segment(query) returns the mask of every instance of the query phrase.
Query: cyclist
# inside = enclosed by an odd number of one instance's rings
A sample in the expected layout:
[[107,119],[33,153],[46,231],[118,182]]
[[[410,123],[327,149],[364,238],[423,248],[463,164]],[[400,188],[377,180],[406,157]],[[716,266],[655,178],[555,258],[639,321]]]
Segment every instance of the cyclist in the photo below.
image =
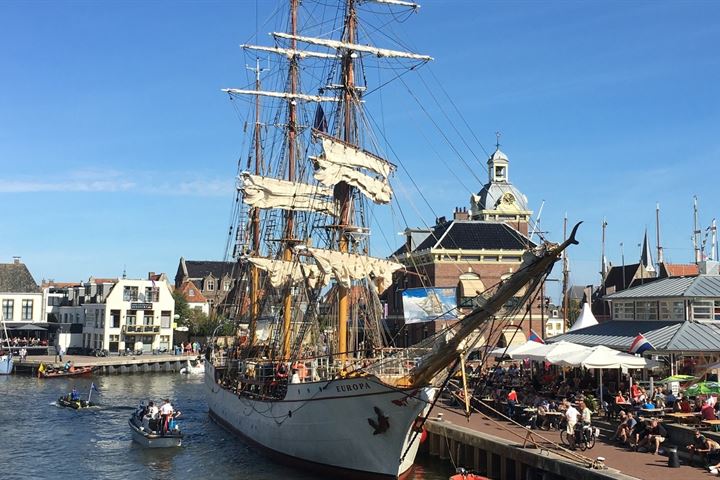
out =
[[578,403],[578,407],[580,412],[581,421],[580,428],[576,430],[575,434],[578,441],[583,441],[582,435],[584,435],[586,430],[591,430],[591,420],[592,412],[587,406],[584,400],[580,400]]
[[568,438],[569,445],[571,450],[575,450],[575,427],[577,423],[580,414],[576,408],[571,404],[567,404],[567,408],[565,412],[565,416],[567,421],[566,430]]

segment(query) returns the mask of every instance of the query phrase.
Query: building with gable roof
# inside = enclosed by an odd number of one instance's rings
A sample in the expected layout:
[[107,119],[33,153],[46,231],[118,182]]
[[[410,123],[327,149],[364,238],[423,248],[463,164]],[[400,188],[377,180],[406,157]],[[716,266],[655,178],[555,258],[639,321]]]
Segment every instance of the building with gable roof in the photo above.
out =
[[200,311],[208,315],[210,314],[209,303],[195,283],[187,279],[177,290],[183,295],[187,302],[189,308]]
[[0,263],[0,303],[2,319],[6,322],[8,329],[30,323],[44,322],[44,305],[42,292],[25,264],[20,261],[20,257],[14,257],[13,263]]
[[207,301],[210,309],[224,305],[235,285],[235,276],[237,265],[235,262],[198,260],[187,260],[181,256],[175,278],[175,288],[178,289],[187,281],[194,283],[202,295]]
[[[391,258],[405,265],[406,269],[395,274],[393,283],[383,296],[387,311],[386,324],[393,335],[403,332],[397,343],[412,345],[446,327],[448,320],[442,320],[405,324],[403,305],[403,292],[420,287],[431,287],[455,290],[459,316],[469,313],[480,293],[504,280],[521,266],[523,254],[535,244],[528,238],[530,215],[527,197],[509,181],[509,158],[498,147],[488,160],[488,181],[477,194],[470,197],[470,208],[457,208],[452,219],[439,218],[433,227],[408,229],[404,233],[406,242],[392,254]],[[540,295],[529,311],[527,320],[518,328],[522,316],[513,318],[497,339],[481,339],[480,343],[517,344],[525,342],[531,328],[541,335],[545,332],[546,323],[549,319]]]

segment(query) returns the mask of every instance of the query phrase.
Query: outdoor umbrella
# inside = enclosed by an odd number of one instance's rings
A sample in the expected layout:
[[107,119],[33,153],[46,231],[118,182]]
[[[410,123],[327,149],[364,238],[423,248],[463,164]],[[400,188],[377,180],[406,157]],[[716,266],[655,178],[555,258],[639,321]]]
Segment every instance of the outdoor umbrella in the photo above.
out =
[[716,382],[700,382],[688,387],[685,391],[686,396],[694,396],[713,393],[720,394],[720,383]]
[[557,364],[553,360],[561,358],[573,352],[584,350],[589,350],[589,348],[581,345],[563,341],[560,341],[556,343],[544,345],[545,348],[535,350],[526,354],[524,357],[535,361],[546,361]]
[[533,341],[529,341],[524,344],[497,348],[490,353],[495,356],[499,356],[504,354],[514,359],[517,358],[525,358],[527,354],[534,352],[538,352],[548,347],[548,345]]
[[679,382],[684,382],[696,379],[696,377],[689,375],[674,375],[672,376],[671,376],[661,380],[660,383]]
[[12,328],[11,329],[15,331],[43,331],[48,330],[45,328],[40,326],[36,326],[27,324],[24,325]]

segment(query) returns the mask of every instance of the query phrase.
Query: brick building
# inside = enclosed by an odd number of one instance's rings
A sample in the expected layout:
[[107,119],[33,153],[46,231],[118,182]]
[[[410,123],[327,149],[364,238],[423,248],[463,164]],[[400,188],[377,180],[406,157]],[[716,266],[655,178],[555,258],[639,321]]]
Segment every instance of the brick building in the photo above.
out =
[[[403,305],[403,291],[418,287],[452,288],[456,291],[457,318],[471,312],[475,296],[509,276],[520,267],[523,255],[533,244],[528,237],[528,224],[532,212],[527,207],[527,199],[509,180],[509,159],[499,148],[488,159],[489,180],[478,193],[471,196],[469,208],[456,208],[452,219],[439,218],[431,229],[406,229],[405,244],[391,256],[406,266],[405,271],[397,272],[393,283],[384,296],[387,306],[386,324],[398,344],[412,345],[444,328],[455,319],[441,320],[405,324]],[[531,328],[540,334],[544,333],[549,311],[545,313],[541,294],[527,313],[527,320],[518,328],[526,309],[511,319],[502,332],[498,331],[495,338],[486,338],[478,344],[516,344],[525,342]]]

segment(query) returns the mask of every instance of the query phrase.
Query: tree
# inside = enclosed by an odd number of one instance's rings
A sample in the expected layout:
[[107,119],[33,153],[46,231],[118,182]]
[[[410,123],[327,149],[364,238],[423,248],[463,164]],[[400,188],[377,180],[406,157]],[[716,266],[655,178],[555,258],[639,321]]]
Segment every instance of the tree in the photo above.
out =
[[173,298],[175,302],[175,313],[178,319],[178,326],[188,326],[187,323],[190,317],[192,310],[189,306],[187,301],[184,296],[183,293],[178,290],[174,290],[172,293]]

